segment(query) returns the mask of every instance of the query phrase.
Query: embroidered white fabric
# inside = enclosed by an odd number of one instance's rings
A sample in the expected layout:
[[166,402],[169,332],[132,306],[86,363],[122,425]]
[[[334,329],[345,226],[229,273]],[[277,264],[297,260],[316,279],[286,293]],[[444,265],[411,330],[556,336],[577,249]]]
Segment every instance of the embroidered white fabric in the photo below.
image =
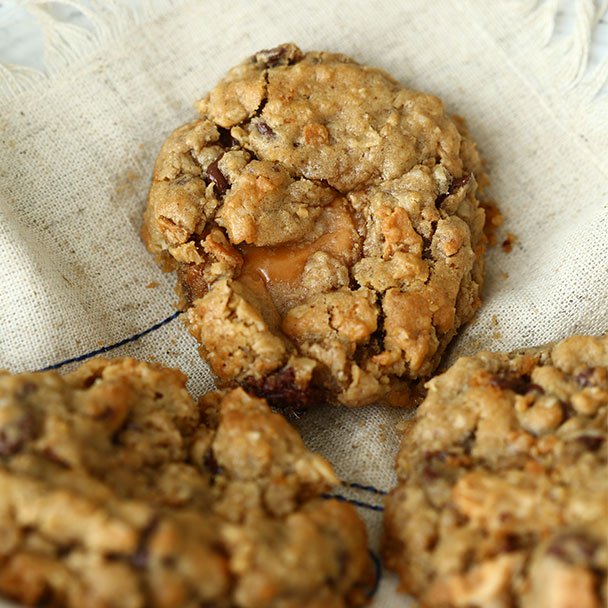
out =
[[[608,29],[605,0],[561,4],[557,1],[513,0],[509,3],[387,0],[380,3],[310,0],[300,2],[196,0],[103,1],[65,0],[60,3],[25,0],[5,5],[0,13],[0,40],[21,33],[38,36],[41,57],[28,66],[0,65],[0,366],[16,372],[44,368],[124,341],[124,345],[108,350],[108,356],[131,355],[181,368],[190,376],[190,389],[197,395],[213,387],[208,369],[198,356],[195,342],[176,318],[156,326],[174,313],[173,276],[162,275],[138,237],[153,160],[168,133],[194,116],[193,102],[209,90],[228,68],[257,50],[290,40],[305,48],[344,52],[364,63],[383,67],[409,86],[438,94],[450,111],[464,115],[489,167],[493,194],[507,219],[502,233],[511,232],[518,238],[509,256],[496,247],[488,256],[483,308],[455,343],[450,358],[482,348],[504,350],[547,342],[575,333],[608,332]],[[394,483],[393,462],[398,443],[395,424],[409,414],[403,410],[372,407],[363,409],[327,408],[310,411],[296,423],[310,447],[327,455],[346,484],[339,493],[367,505],[359,508],[369,526],[372,549],[377,550],[381,524],[381,495],[353,484],[388,490]],[[387,608],[408,605],[391,574],[384,573],[372,606]],[[19,35],[8,48],[9,59],[20,59]]]

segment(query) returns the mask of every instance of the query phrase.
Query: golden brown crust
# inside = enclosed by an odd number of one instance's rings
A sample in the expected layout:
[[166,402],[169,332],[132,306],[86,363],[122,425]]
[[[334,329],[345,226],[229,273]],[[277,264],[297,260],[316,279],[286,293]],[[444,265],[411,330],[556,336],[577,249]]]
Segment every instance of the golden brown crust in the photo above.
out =
[[96,360],[63,377],[52,372],[0,376],[0,593],[30,605],[117,608],[192,606],[292,608],[314,606],[359,606],[367,601],[371,571],[364,526],[351,506],[319,497],[338,480],[327,460],[307,450],[297,432],[280,415],[271,413],[266,403],[239,390],[205,395],[197,406],[185,389],[186,377],[178,371],[129,359]]
[[429,393],[404,435],[397,463],[399,483],[386,500],[384,554],[388,567],[398,572],[403,589],[417,596],[425,606],[447,608],[466,606],[520,606],[524,608],[565,608],[576,605],[598,608],[605,605],[608,561],[608,478],[606,471],[608,452],[608,337],[577,336],[545,348],[509,354],[485,353],[461,359],[445,373],[428,382]]
[[[197,106],[201,119],[178,129],[165,143],[158,158],[145,217],[144,240],[166,269],[176,268],[187,325],[201,343],[201,351],[222,383],[256,385],[260,393],[270,374],[300,378],[290,391],[322,390],[326,400],[357,406],[384,399],[395,385],[430,377],[450,339],[478,308],[485,245],[483,211],[479,204],[477,182],[487,182],[479,155],[461,123],[446,116],[440,99],[405,88],[381,70],[360,65],[345,56],[320,52],[303,53],[293,45],[284,45],[256,55],[232,70]],[[324,299],[351,315],[348,325],[361,327],[354,340],[332,326],[328,306],[317,303]],[[232,357],[224,342],[227,331],[237,346],[237,357]],[[314,332],[302,330],[298,317],[307,309],[307,327],[315,326]],[[221,249],[209,247],[209,234],[225,242]],[[368,299],[369,306],[351,306],[353,300]],[[312,359],[316,363],[313,375],[307,372]],[[265,349],[275,343],[273,357]]]

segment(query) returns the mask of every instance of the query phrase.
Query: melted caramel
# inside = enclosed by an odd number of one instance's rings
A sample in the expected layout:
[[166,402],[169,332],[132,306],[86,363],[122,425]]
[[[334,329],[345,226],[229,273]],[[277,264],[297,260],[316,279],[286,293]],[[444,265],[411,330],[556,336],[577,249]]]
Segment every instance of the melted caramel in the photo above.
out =
[[345,205],[344,201],[339,201],[326,208],[318,221],[322,234],[311,242],[303,245],[292,243],[286,245],[258,247],[248,245],[240,248],[243,259],[243,267],[239,278],[251,289],[258,291],[265,288],[270,292],[279,309],[283,309],[288,301],[298,300],[302,289],[300,279],[309,258],[318,251],[323,251],[346,263],[352,263],[358,239],[356,228],[352,217]]

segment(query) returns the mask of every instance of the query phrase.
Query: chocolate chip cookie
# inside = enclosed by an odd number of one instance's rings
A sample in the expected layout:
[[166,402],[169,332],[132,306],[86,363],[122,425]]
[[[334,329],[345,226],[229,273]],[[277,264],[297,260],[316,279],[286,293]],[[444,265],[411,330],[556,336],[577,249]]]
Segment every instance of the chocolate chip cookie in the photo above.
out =
[[367,602],[371,570],[364,526],[351,506],[319,497],[337,480],[327,460],[307,450],[297,432],[262,400],[247,395],[242,389],[206,395],[197,406],[185,389],[186,378],[181,372],[129,359],[107,360],[98,359],[63,377],[53,372],[0,376],[0,594],[30,605],[113,608],[190,607],[290,608],[359,606]]
[[417,596],[424,606],[441,608],[483,606],[537,608],[603,607],[607,603],[608,529],[607,421],[608,409],[608,336],[600,337],[574,337],[546,348],[509,354],[486,353],[460,359],[450,370],[428,382],[429,392],[404,436],[396,467],[400,483],[386,500],[384,557],[388,566],[399,574],[402,588]]
[[322,400],[355,406],[381,401],[408,404],[408,387],[432,373],[448,343],[478,307],[485,245],[484,212],[478,201],[478,186],[486,181],[480,157],[461,119],[448,117],[439,98],[405,88],[382,70],[364,66],[342,55],[323,52],[304,53],[292,43],[258,53],[234,69],[197,106],[200,118],[178,129],[167,139],[156,161],[143,230],[143,239],[165,270],[175,270],[186,325],[200,343],[200,351],[222,383],[243,385],[277,403]]

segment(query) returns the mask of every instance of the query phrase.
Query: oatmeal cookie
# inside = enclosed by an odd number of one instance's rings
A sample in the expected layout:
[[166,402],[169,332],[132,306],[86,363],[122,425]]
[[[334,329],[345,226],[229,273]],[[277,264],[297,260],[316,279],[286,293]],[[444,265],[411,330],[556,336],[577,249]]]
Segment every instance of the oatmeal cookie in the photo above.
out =
[[388,566],[399,574],[402,588],[418,597],[423,606],[447,608],[479,606],[537,608],[601,608],[607,603],[608,529],[607,421],[608,409],[608,336],[600,337],[574,337],[545,348],[508,354],[481,353],[474,357],[461,358],[450,370],[428,382],[429,393],[404,435],[397,465],[399,484],[386,500],[384,557]]
[[200,343],[200,351],[222,383],[243,385],[272,400],[306,403],[313,398],[355,406],[379,401],[408,403],[407,387],[431,375],[448,343],[478,307],[485,246],[484,213],[478,201],[478,186],[486,181],[479,155],[460,118],[449,118],[438,98],[405,88],[382,70],[363,66],[342,55],[323,52],[302,53],[294,44],[288,44],[258,53],[234,69],[196,106],[201,118],[177,129],[166,141],[156,161],[143,230],[143,240],[165,270],[175,270],[186,325]]
[[30,605],[106,608],[232,607],[249,608],[347,607],[365,604],[372,571],[364,526],[351,506],[319,496],[337,481],[329,462],[306,449],[298,433],[278,414],[273,414],[263,400],[249,396],[242,389],[205,395],[197,406],[185,389],[186,377],[178,371],[130,359],[94,360],[62,378],[54,372],[0,376],[0,594]]

